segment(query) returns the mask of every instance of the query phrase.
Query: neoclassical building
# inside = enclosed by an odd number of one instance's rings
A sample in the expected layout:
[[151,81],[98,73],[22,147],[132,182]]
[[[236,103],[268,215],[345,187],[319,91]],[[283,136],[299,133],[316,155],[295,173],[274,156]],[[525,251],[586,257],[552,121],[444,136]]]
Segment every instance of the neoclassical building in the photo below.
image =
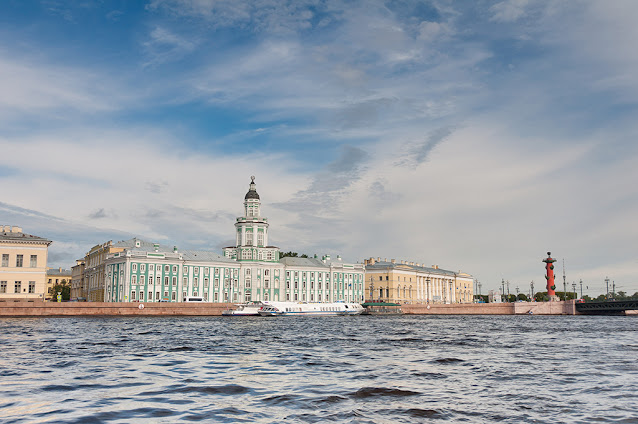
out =
[[0,299],[7,299],[44,300],[46,289],[46,279],[48,252],[48,248],[52,241],[44,238],[24,233],[21,227],[5,225],[0,225]]
[[420,303],[473,303],[473,277],[469,274],[441,269],[436,265],[429,267],[414,262],[390,260],[378,258],[371,258],[364,261],[366,268],[366,300],[381,301],[405,304]]
[[237,218],[235,224],[235,246],[224,247],[222,255],[207,251],[181,251],[176,247],[170,247],[137,239],[133,239],[113,244],[112,249],[118,251],[108,255],[104,263],[103,277],[105,282],[103,293],[105,301],[118,302],[142,301],[147,302],[165,301],[180,302],[189,296],[202,297],[209,302],[238,302],[264,300],[321,302],[341,300],[350,301],[364,301],[365,268],[363,264],[346,264],[338,255],[335,260],[328,255],[310,258],[285,257],[280,259],[280,249],[269,244],[269,220],[261,215],[261,202],[252,176],[249,189],[244,198],[243,216]]

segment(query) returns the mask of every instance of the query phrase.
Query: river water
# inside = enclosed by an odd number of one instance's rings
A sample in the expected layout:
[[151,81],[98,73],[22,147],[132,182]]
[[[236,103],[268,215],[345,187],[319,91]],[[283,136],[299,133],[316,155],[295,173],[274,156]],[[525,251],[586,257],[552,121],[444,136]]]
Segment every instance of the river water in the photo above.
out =
[[591,422],[638,423],[638,317],[538,316],[360,316],[356,317],[190,317],[0,318],[0,423],[185,422],[189,421],[270,423],[281,422],[413,423],[418,422],[522,423]]

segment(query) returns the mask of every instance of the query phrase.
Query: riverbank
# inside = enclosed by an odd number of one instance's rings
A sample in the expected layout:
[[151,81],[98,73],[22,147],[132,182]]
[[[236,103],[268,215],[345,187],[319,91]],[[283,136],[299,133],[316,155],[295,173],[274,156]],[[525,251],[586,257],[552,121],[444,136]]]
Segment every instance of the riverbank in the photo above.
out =
[[177,303],[165,302],[159,303],[137,303],[85,302],[61,302],[63,303],[36,301],[0,301],[0,317],[28,317],[51,316],[167,316],[221,316],[223,311],[235,305],[228,303]]
[[[226,303],[117,303],[95,302],[52,302],[17,300],[1,300],[0,305],[0,317],[68,316],[220,316],[225,309],[234,308],[234,304]],[[543,315],[573,315],[577,314],[574,300],[565,302],[537,302],[454,304],[407,304],[401,305],[402,312],[407,315],[522,315],[526,314]]]

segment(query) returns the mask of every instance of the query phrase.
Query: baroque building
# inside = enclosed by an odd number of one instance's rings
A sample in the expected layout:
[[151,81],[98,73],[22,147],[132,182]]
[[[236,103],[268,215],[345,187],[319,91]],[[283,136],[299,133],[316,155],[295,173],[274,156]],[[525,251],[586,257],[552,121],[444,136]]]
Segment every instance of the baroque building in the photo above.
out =
[[279,248],[269,244],[269,221],[261,213],[261,201],[252,176],[249,189],[244,198],[243,216],[237,217],[235,223],[235,246],[224,247],[221,255],[206,251],[181,251],[175,247],[170,247],[135,239],[112,244],[118,251],[109,254],[104,262],[103,278],[105,282],[103,296],[105,301],[116,302],[144,301],[149,302],[165,301],[180,302],[189,297],[201,297],[208,302],[283,301],[327,302],[340,300],[351,301],[363,301],[365,269],[363,264],[347,264],[338,256],[334,260],[328,255],[313,258],[281,257]]
[[48,253],[48,248],[52,241],[44,238],[24,233],[21,227],[2,225],[0,229],[0,300],[10,298],[15,299],[44,300],[46,289],[46,276]]
[[378,258],[371,258],[364,261],[366,268],[366,279],[367,285],[366,298],[370,301],[380,301],[405,304],[422,303],[473,303],[473,277],[469,274],[441,269],[436,265],[429,267],[414,262],[390,260]]

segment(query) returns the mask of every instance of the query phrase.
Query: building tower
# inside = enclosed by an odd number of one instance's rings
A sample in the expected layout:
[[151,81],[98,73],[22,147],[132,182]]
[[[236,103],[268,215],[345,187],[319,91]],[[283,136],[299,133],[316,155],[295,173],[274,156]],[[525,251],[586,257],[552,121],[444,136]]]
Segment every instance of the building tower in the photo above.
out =
[[551,252],[547,252],[548,257],[541,262],[546,263],[546,275],[545,277],[547,281],[547,291],[550,301],[554,301],[558,300],[558,299],[555,293],[555,288],[554,267],[553,263],[557,261],[551,257]]
[[279,248],[268,245],[268,230],[269,224],[267,218],[261,216],[260,205],[260,197],[256,190],[255,177],[251,175],[251,181],[248,192],[246,193],[244,201],[244,216],[237,217],[235,225],[236,231],[236,245],[232,247],[227,247],[223,248],[224,256],[241,261],[255,261],[278,262],[279,258]]

